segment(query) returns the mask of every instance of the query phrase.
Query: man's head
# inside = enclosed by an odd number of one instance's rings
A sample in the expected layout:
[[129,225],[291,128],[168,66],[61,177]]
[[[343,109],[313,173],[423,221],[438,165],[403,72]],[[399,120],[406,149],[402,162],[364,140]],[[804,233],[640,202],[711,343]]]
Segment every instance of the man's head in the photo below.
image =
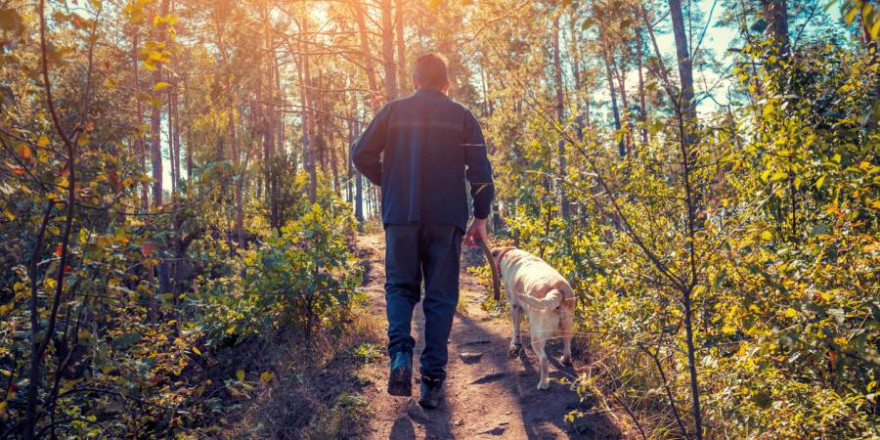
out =
[[447,66],[443,58],[434,53],[428,53],[418,57],[414,64],[412,77],[414,88],[419,89],[423,87],[428,87],[438,89],[445,92],[448,88],[449,84]]

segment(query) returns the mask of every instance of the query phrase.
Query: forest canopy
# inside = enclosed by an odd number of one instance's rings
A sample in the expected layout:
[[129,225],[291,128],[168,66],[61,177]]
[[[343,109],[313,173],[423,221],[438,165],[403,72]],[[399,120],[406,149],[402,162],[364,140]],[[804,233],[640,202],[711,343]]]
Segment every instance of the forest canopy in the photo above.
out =
[[[411,64],[420,53],[437,52],[449,62],[450,97],[468,106],[483,126],[495,173],[496,199],[491,219],[492,241],[514,245],[540,256],[565,275],[578,294],[577,323],[589,371],[569,385],[619,415],[636,438],[789,439],[867,439],[880,437],[880,157],[880,6],[873,0],[559,0],[302,0],[0,0],[0,389],[0,438],[192,438],[211,437],[347,438],[360,432],[328,432],[334,414],[354,411],[350,403],[311,402],[289,426],[236,426],[260,389],[282,379],[265,362],[266,346],[302,346],[304,356],[333,358],[326,348],[363,330],[362,267],[355,238],[376,231],[381,191],[354,170],[349,148],[383,104],[412,93]],[[354,357],[378,359],[366,345]]]

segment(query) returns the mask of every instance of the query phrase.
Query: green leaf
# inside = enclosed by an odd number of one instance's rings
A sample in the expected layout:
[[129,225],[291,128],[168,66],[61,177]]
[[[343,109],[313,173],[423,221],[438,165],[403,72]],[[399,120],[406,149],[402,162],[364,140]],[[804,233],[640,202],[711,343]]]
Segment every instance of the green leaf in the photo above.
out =
[[112,346],[117,349],[124,349],[135,343],[139,342],[141,339],[141,335],[137,333],[126,333],[114,339],[111,343]]

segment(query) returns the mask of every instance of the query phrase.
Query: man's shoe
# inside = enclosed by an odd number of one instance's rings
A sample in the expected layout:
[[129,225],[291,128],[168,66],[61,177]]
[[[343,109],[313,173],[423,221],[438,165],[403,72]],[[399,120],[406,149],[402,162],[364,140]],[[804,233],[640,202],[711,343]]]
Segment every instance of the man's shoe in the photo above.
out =
[[388,384],[388,393],[395,396],[412,396],[412,353],[398,352],[392,355],[390,366],[390,372]]
[[434,409],[438,407],[443,397],[443,381],[439,379],[434,379],[423,376],[421,380],[420,391],[420,397],[418,402],[423,408],[430,409]]

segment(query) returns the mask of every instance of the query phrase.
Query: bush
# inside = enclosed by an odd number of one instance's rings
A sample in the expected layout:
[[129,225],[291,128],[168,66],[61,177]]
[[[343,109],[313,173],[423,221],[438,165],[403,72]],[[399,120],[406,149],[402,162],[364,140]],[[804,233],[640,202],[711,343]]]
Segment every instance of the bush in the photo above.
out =
[[350,318],[351,306],[356,296],[355,287],[360,283],[360,268],[356,263],[348,240],[355,231],[355,223],[350,214],[333,215],[316,203],[302,216],[283,227],[280,235],[270,235],[254,249],[241,251],[241,258],[227,262],[219,277],[209,273],[202,277],[194,304],[202,310],[201,321],[210,337],[217,338],[257,336],[273,330],[288,328],[303,334],[307,340],[321,328],[333,329],[345,324]]

